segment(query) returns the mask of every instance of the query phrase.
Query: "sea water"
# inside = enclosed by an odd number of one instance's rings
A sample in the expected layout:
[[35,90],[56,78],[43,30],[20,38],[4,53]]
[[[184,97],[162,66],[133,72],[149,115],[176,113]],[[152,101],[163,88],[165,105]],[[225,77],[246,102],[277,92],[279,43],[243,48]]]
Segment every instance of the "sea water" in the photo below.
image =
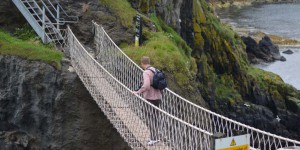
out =
[[[231,24],[232,26],[240,28],[248,29],[249,31],[253,30],[281,36],[293,39],[300,40],[300,3],[292,3],[288,4],[275,4],[255,5],[247,7],[238,8],[234,7],[223,9],[218,11],[218,14],[222,20]],[[288,60],[284,62],[278,61],[268,64],[260,64],[256,66],[260,68],[280,75],[283,80],[287,83],[292,85],[300,90],[300,47],[294,47],[288,48],[287,47],[280,48],[281,54]],[[282,52],[288,49],[292,50],[295,53],[291,55],[283,54]]]

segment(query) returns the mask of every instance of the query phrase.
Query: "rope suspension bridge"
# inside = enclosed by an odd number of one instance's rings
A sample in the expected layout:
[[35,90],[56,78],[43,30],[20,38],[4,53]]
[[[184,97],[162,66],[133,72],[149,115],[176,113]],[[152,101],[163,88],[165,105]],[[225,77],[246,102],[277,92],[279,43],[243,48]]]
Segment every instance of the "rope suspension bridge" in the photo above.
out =
[[[59,27],[67,22],[77,22],[79,18],[67,15],[57,0],[53,3],[49,0],[12,0],[17,7],[40,37],[44,43],[54,42],[65,48],[66,52],[70,53],[71,63],[79,77],[97,104],[120,134],[132,149],[175,150],[209,150],[214,149],[213,136],[216,133],[222,133],[227,137],[234,136],[236,132],[239,132],[250,135],[250,149],[257,150],[262,150],[289,149],[295,149],[300,146],[300,142],[256,129],[223,116],[190,102],[177,94],[168,89],[164,89],[161,106],[159,108],[153,105],[138,95],[132,94],[131,90],[136,88],[140,83],[143,71],[140,67],[131,60],[112,40],[101,26],[93,22],[94,35],[94,40],[96,47],[94,54],[90,54],[78,40],[69,27],[65,30]],[[152,146],[147,144],[150,137],[150,128],[154,128],[160,141]],[[66,20],[61,17],[60,12],[63,12],[63,16],[74,19]],[[154,119],[159,120],[156,122],[150,122]],[[146,115],[150,112],[155,115]]]
[[[158,108],[151,104],[141,97],[131,93],[131,89],[135,89],[140,83],[143,70],[136,64],[115,44],[102,27],[93,22],[95,35],[94,40],[96,47],[95,54],[93,55],[86,51],[69,28],[67,32],[67,47],[70,52],[71,60],[72,64],[80,78],[94,99],[105,114],[127,143],[134,149],[146,149],[150,134],[149,127],[154,127],[157,131],[161,141],[156,144],[151,146],[151,149],[168,149],[191,150],[208,150],[213,149],[212,140],[213,133],[223,132],[226,136],[233,136],[235,131],[237,131],[250,134],[250,143],[251,149],[271,150],[287,147],[295,147],[300,145],[299,141],[286,138],[266,132],[254,128],[230,119],[192,103],[168,89],[163,90],[162,105]],[[155,112],[158,123],[154,124],[146,120],[154,119],[146,115],[145,112]]]

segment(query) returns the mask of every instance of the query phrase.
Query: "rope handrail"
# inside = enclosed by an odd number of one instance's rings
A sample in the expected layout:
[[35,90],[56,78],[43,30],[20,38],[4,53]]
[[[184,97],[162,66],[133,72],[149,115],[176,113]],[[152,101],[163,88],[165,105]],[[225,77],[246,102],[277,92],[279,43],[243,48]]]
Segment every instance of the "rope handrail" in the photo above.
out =
[[[221,132],[226,134],[226,136],[230,136],[234,135],[234,130],[236,131],[250,133],[251,137],[251,146],[262,149],[275,148],[275,149],[289,146],[293,145],[294,146],[300,145],[299,141],[294,140],[263,131],[255,128],[233,120],[204,108],[193,103],[189,101],[170,90],[164,90],[164,94],[161,108],[166,111],[172,115],[177,117],[193,125],[211,133]],[[102,27],[95,22],[93,22],[95,30],[95,36],[94,38],[96,46],[95,59],[106,69],[121,82],[131,89],[135,89],[135,86],[139,84],[143,70],[126,55],[113,41],[105,31]]]
[[[159,111],[171,117],[173,117],[178,121],[188,126],[197,130],[199,130],[204,133],[208,135],[212,135],[212,134],[206,131],[196,127],[186,122],[185,122],[174,116],[172,116],[163,110],[159,108],[147,101],[142,97],[140,95],[136,95],[137,97],[146,103],[150,105]],[[75,41],[79,43],[81,48],[83,49],[87,56],[91,58],[91,60],[95,61],[96,64],[99,65],[100,68],[113,79],[124,88],[128,91],[131,92],[131,90],[118,80],[111,74],[92,57],[90,53],[87,52],[83,46],[76,37]],[[68,29],[71,35],[75,37],[74,33],[72,31],[68,25]]]
[[[211,149],[210,139],[212,134],[206,131],[192,125],[171,115],[165,111],[153,105],[141,97],[133,94],[130,89],[123,84],[111,74],[89,54],[75,36],[68,26],[67,36],[68,34],[66,46],[69,50],[72,64],[78,75],[98,105],[128,144],[134,149],[144,149],[146,146],[145,142],[149,139],[150,130],[154,128],[158,130],[158,135],[161,140],[157,145],[151,146],[156,149],[188,149],[195,150],[200,149],[207,150]],[[152,112],[152,115],[147,115],[147,112]],[[159,122],[153,122],[153,119],[161,121]]]

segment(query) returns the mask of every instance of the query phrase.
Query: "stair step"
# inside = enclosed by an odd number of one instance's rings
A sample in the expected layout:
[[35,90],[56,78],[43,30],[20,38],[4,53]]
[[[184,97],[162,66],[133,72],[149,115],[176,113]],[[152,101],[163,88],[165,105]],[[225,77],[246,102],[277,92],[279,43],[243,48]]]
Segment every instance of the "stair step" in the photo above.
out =
[[31,5],[35,3],[34,1],[23,1],[24,5],[25,4]]
[[[45,24],[52,24],[50,21],[46,20],[45,19]],[[42,23],[44,21],[40,20],[37,20],[38,23]]]
[[[44,11],[40,2],[41,1],[31,0],[12,0],[15,4],[20,10],[28,21],[35,22],[32,26],[35,28],[33,29],[38,29],[37,33],[43,38],[43,42],[45,43],[54,42],[59,42],[64,41],[64,37],[63,37],[61,32],[57,28],[60,24],[61,23],[60,19],[58,19],[54,17],[49,15],[49,13],[55,12],[57,8],[51,8],[54,6],[51,4],[57,4],[50,1],[46,2],[45,1],[45,5],[48,5],[48,9],[47,6],[43,6],[47,9],[44,14],[43,10]],[[50,12],[47,11],[49,10]],[[47,35],[46,37],[44,36]]]
[[56,24],[51,22],[50,20],[49,22],[45,22],[45,25],[48,27],[52,27],[50,28],[57,27],[57,25]]
[[21,0],[22,2],[26,2],[30,3],[31,2],[36,2],[33,0]]
[[30,14],[37,16],[44,15],[40,12],[33,12]]
[[29,6],[31,7],[25,7],[28,9],[39,9],[41,7],[32,6],[34,7]]
[[55,35],[59,33],[57,32],[47,32],[46,34],[51,35]]
[[62,39],[50,39],[53,41],[60,41],[64,39]]

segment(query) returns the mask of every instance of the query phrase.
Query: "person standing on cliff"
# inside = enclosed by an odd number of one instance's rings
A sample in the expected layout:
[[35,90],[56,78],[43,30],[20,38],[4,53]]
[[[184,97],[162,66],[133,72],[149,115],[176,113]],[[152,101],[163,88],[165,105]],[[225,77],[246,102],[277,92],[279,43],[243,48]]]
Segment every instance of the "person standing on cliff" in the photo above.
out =
[[[162,91],[158,89],[153,88],[152,86],[154,73],[152,73],[156,71],[156,69],[150,65],[150,58],[146,56],[143,56],[141,59],[141,67],[144,69],[143,74],[142,85],[140,89],[136,91],[133,91],[134,94],[140,94],[142,93],[144,98],[149,102],[157,107],[159,107],[161,102],[162,96]],[[148,112],[146,112],[147,114],[147,120],[148,126],[150,129],[150,140],[148,143],[148,145],[152,145],[158,142],[159,142],[159,140],[157,134],[159,129],[158,128],[158,124],[157,119],[158,117],[157,110],[150,108]]]

